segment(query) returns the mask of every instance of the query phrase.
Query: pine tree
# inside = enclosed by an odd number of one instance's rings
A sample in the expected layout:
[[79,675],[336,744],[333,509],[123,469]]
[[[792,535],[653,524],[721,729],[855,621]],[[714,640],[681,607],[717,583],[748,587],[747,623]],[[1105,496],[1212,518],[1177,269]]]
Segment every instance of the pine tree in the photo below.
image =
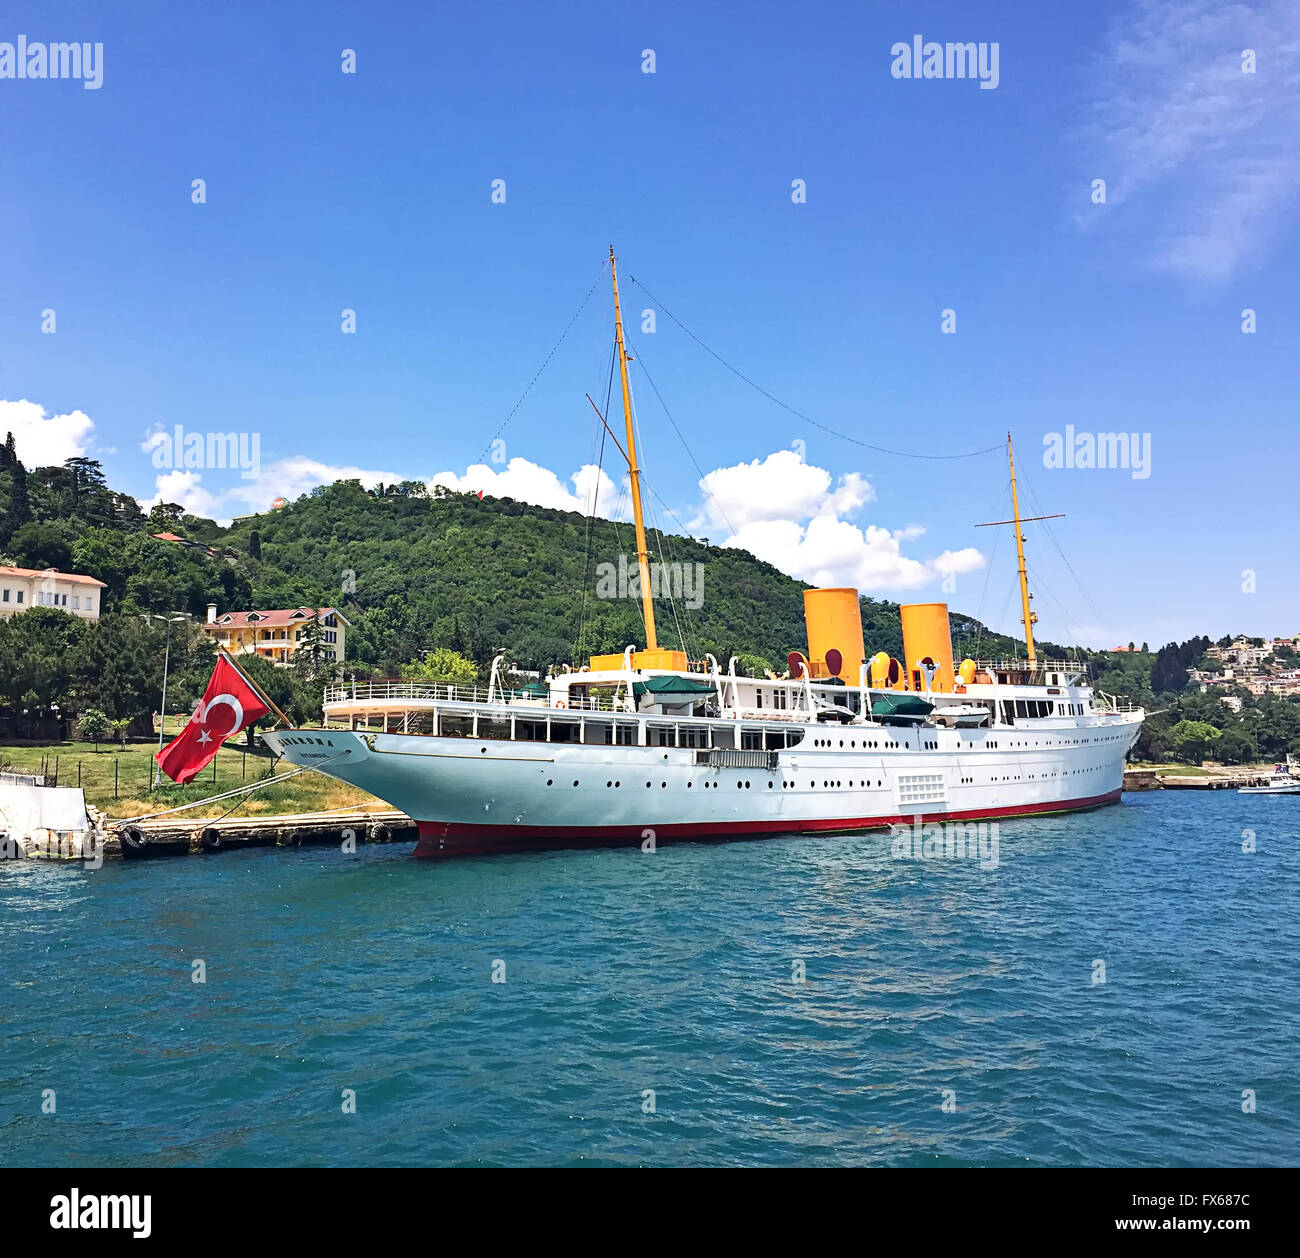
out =
[[28,494],[27,473],[23,464],[15,458],[12,468],[9,510],[0,522],[0,545],[8,544],[16,531],[32,519]]

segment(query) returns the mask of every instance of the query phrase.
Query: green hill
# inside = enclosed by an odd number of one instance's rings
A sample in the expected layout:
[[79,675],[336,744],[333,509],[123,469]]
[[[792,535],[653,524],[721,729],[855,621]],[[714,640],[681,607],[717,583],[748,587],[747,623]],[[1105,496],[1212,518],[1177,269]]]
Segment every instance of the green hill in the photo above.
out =
[[[241,519],[227,529],[163,503],[146,516],[133,498],[107,488],[99,464],[83,459],[27,472],[8,446],[0,446],[0,552],[10,563],[91,573],[107,583],[100,623],[63,626],[64,613],[44,609],[0,623],[0,703],[76,711],[91,703],[115,717],[146,720],[161,691],[162,626],[142,616],[184,610],[201,619],[212,601],[223,611],[290,606],[337,606],[349,620],[346,673],[390,677],[437,646],[466,654],[482,668],[500,650],[520,669],[540,669],[644,643],[638,599],[611,596],[600,565],[635,565],[632,526],[500,498],[428,492],[416,481],[366,491],[356,480],[325,485],[274,512]],[[685,647],[690,658],[751,656],[781,669],[788,651],[806,649],[801,584],[747,552],[650,531],[651,557],[685,576],[679,597],[655,599],[660,644]],[[1168,711],[1148,723],[1139,754],[1179,755],[1178,725],[1211,725],[1229,737],[1215,748],[1235,759],[1280,754],[1300,733],[1300,703],[1271,696],[1247,698],[1241,714],[1186,687],[1187,670],[1203,653],[1207,638],[1147,651],[1114,654],[1040,641],[1041,654],[1085,661],[1098,687]],[[210,669],[211,644],[198,637],[173,646],[169,708],[194,702]],[[1023,655],[1023,643],[955,610],[951,617],[956,658]],[[295,677],[258,661],[259,679],[297,715],[319,710],[319,675],[306,670]],[[903,655],[897,603],[862,598],[865,648]],[[158,532],[174,532],[196,546],[157,540]]]

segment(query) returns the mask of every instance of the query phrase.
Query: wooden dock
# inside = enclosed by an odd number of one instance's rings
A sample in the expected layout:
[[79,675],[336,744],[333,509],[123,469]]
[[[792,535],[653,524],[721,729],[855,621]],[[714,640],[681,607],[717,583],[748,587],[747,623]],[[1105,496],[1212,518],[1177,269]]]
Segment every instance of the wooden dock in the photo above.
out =
[[393,809],[356,810],[271,816],[230,817],[218,820],[171,817],[114,825],[105,844],[105,855],[139,859],[152,859],[201,853],[207,855],[256,847],[340,846],[349,840],[358,846],[373,842],[416,841],[416,825],[403,813]]

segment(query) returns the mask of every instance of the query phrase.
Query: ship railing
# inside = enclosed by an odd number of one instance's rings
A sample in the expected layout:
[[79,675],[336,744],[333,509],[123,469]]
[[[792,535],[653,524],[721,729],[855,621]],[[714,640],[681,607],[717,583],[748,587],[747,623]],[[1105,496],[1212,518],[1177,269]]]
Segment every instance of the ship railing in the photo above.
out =
[[1025,658],[1016,659],[975,659],[975,665],[978,670],[993,673],[1002,672],[1027,673],[1037,677],[1049,672],[1086,676],[1089,666],[1082,661],[1072,660],[1048,660],[1037,658],[1032,668]]
[[1102,691],[1097,691],[1094,697],[1094,705],[1097,711],[1102,714],[1120,714],[1137,712],[1142,708],[1128,699],[1122,699]]
[[[545,709],[552,706],[549,696],[495,687],[490,694],[488,688],[476,685],[379,680],[325,687],[323,701],[326,708],[345,708],[357,704],[418,704],[422,706],[440,703],[495,705]],[[563,700],[565,711],[617,713],[627,711],[624,700],[605,696],[581,697],[570,695]]]

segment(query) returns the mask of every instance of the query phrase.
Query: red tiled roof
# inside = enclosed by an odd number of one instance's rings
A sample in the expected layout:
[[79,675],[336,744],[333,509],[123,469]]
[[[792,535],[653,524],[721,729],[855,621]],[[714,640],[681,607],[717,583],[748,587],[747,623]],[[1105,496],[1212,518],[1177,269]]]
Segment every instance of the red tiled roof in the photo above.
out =
[[48,575],[55,579],[70,582],[105,587],[106,583],[89,576],[62,572],[56,569],[36,570],[18,567],[0,565],[0,576],[7,576],[29,578],[41,578]]
[[[258,609],[242,612],[231,612],[219,615],[215,623],[217,627],[233,628],[248,627],[260,628],[265,627],[283,627],[308,621],[314,616],[316,609],[307,607],[264,610]],[[330,607],[319,608],[322,615],[334,614],[346,625],[351,624],[337,609]],[[256,616],[255,620],[250,621],[249,616]]]

